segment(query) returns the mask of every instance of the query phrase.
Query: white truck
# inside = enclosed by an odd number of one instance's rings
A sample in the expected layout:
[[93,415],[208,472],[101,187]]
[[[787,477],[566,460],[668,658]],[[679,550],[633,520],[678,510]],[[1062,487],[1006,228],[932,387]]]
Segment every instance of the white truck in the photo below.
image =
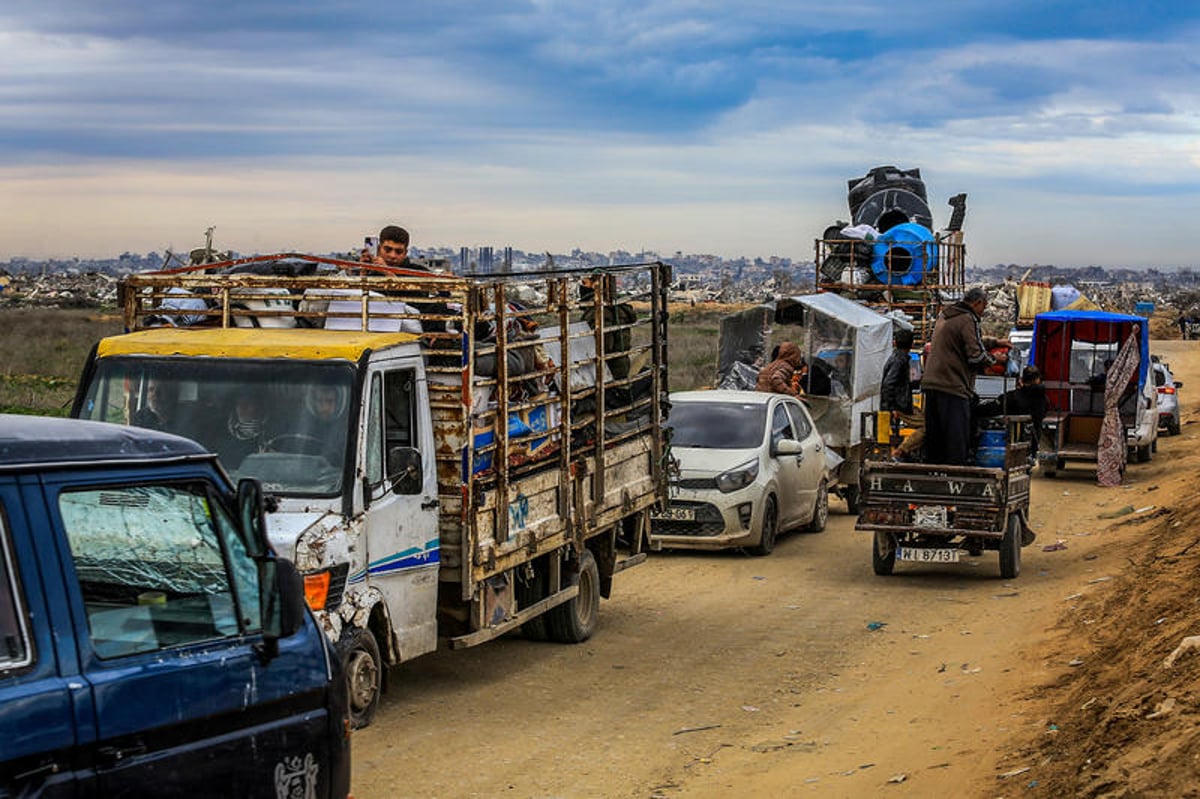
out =
[[[442,638],[453,648],[475,645],[521,627],[526,636],[569,642],[585,641],[596,629],[600,596],[608,598],[614,573],[645,560],[650,511],[665,500],[663,425],[667,408],[666,295],[671,269],[663,263],[474,277],[434,274],[289,254],[128,276],[121,289],[127,333],[100,340],[87,362],[73,408],[73,416],[153,427],[189,435],[214,451],[234,478],[256,477],[274,501],[268,520],[271,545],[304,576],[307,600],[345,662],[355,726],[369,724],[387,682],[387,667],[435,650]],[[643,291],[638,303],[617,303],[618,287]]]

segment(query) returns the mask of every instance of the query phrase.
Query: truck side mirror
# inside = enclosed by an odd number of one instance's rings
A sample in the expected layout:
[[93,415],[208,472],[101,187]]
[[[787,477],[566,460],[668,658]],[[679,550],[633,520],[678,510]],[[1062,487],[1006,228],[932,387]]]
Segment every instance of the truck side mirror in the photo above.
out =
[[423,471],[421,454],[416,448],[403,446],[398,446],[390,449],[388,453],[387,466],[387,475],[392,484],[394,493],[408,495],[420,493],[422,486],[422,479]]
[[237,505],[239,518],[247,549],[252,558],[259,559],[265,556],[270,550],[266,529],[264,510],[265,505],[261,485],[258,480],[251,478],[244,478],[239,481],[237,489]]

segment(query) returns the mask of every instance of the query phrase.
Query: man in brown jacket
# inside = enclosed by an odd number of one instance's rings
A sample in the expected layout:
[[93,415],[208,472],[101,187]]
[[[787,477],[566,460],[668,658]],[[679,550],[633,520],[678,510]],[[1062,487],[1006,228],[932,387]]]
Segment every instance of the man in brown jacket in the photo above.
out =
[[926,462],[953,465],[967,465],[971,439],[971,401],[974,394],[975,376],[990,365],[1007,359],[994,357],[988,349],[1008,345],[1008,341],[982,337],[980,320],[988,301],[986,291],[977,287],[967,291],[963,299],[943,309],[935,324],[930,351],[927,357],[921,384],[924,396]]
[[760,370],[756,383],[756,390],[766,392],[786,394],[790,396],[798,396],[801,392],[793,383],[793,377],[801,368],[803,364],[803,357],[797,345],[788,341],[781,344],[775,358]]

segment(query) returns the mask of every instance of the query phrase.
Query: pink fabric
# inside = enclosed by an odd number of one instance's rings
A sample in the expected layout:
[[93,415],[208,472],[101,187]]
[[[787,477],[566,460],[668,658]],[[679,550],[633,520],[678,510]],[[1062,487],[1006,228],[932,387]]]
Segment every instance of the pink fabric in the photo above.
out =
[[1101,486],[1111,487],[1120,485],[1127,454],[1127,445],[1125,432],[1118,409],[1118,403],[1125,389],[1139,365],[1140,357],[1139,353],[1140,325],[1133,325],[1130,337],[1124,343],[1107,373],[1104,397],[1105,413],[1098,445],[1097,481]]

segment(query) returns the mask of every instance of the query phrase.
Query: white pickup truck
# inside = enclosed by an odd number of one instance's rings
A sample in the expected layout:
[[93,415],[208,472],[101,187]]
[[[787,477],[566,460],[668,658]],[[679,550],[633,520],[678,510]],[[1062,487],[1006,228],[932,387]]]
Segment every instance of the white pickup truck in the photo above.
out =
[[[276,502],[268,517],[271,543],[304,575],[308,602],[346,663],[354,725],[369,724],[386,683],[387,667],[434,650],[442,637],[454,648],[482,643],[516,628],[533,637],[568,642],[585,641],[596,628],[599,599],[609,595],[613,574],[645,558],[649,511],[663,500],[668,265],[651,263],[584,271],[468,277],[375,267],[309,256],[281,254],[128,277],[122,285],[127,333],[100,340],[86,366],[73,409],[74,416],[153,427],[189,435],[217,453],[233,477],[256,477]],[[637,304],[616,302],[618,287],[643,291]]]

